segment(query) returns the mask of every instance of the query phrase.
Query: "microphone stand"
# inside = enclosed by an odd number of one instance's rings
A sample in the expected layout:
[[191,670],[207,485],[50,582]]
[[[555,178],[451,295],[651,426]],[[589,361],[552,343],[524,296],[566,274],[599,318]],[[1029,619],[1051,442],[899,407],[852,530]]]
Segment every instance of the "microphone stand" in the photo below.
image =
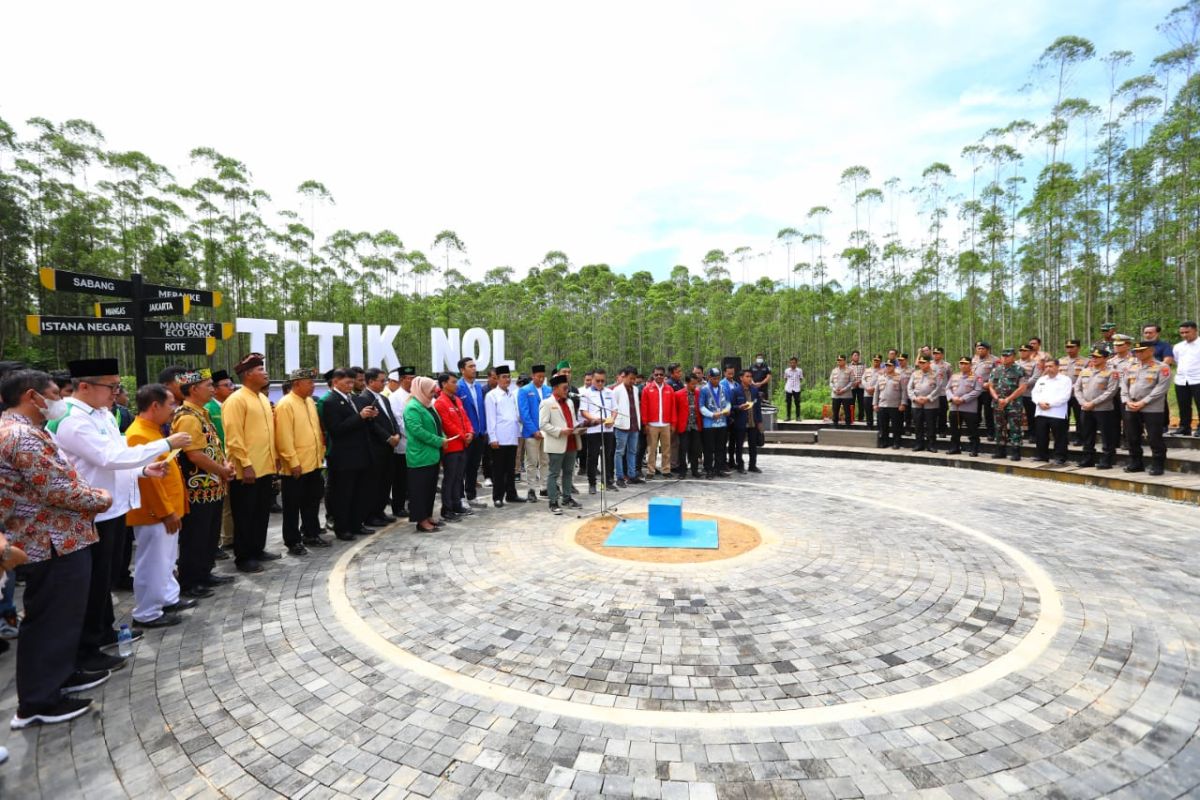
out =
[[[598,423],[600,430],[598,437],[600,441],[600,474],[596,477],[599,484],[600,507],[598,511],[577,514],[577,518],[581,519],[594,516],[601,517],[609,516],[619,521],[625,521],[626,518],[617,513],[617,504],[609,505],[607,499],[607,460],[606,456],[605,427],[607,427],[603,414],[605,410],[602,404],[598,409],[602,416]],[[581,393],[580,397],[581,403],[586,402],[594,408],[595,404],[590,397]],[[614,401],[613,414],[619,416],[620,412],[616,410]],[[593,435],[585,432],[582,436],[587,437]]]

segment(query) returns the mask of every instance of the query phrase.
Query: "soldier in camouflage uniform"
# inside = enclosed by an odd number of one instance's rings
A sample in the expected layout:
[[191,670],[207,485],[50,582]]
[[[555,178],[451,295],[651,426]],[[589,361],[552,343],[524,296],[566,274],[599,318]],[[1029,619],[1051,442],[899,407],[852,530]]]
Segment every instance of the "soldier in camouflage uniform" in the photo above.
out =
[[993,369],[986,388],[993,399],[997,417],[996,452],[992,458],[1005,458],[1007,448],[1012,451],[1009,457],[1014,461],[1021,461],[1020,450],[1022,438],[1022,423],[1024,412],[1020,399],[1028,389],[1024,371],[1015,362],[1015,351],[1009,348],[1002,351],[1000,363]]
[[[1144,470],[1150,475],[1162,475],[1166,456],[1164,433],[1167,423],[1167,392],[1172,379],[1170,366],[1154,359],[1155,341],[1142,339],[1134,349],[1137,356],[1137,363],[1125,371],[1121,385],[1121,393],[1125,406],[1125,421],[1131,463],[1123,469],[1127,472],[1140,472]],[[1143,465],[1142,435],[1144,426],[1151,452],[1151,466],[1147,470]]]

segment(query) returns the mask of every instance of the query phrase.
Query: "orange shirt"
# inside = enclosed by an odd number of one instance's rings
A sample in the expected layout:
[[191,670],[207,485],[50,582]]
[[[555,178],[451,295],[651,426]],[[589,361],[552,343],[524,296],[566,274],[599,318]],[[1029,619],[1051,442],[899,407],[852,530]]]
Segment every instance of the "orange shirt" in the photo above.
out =
[[[141,495],[141,506],[130,511],[126,516],[126,523],[131,526],[141,526],[157,524],[172,513],[182,517],[188,512],[182,476],[177,460],[167,453],[160,460],[170,458],[166,475],[162,478],[139,477],[139,491]],[[131,446],[164,439],[159,427],[138,416],[126,431],[127,442]]]

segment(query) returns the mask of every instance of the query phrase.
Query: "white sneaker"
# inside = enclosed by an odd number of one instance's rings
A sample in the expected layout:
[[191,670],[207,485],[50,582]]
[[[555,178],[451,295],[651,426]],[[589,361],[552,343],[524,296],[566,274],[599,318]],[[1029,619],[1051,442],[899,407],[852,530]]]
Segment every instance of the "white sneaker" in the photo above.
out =
[[7,639],[16,639],[19,634],[19,628],[11,625],[6,621],[0,621],[0,638]]
[[486,478],[483,482],[483,487],[488,488],[492,487],[493,485],[492,481],[490,478]]
[[9,753],[6,747],[0,746],[0,764],[5,763],[9,757]]

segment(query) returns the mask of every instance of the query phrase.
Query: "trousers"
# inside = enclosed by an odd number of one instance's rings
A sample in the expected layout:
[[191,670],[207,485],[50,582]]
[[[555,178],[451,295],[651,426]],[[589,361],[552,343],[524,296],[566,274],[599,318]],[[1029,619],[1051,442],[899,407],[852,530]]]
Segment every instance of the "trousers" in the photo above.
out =
[[966,412],[951,410],[950,417],[952,438],[951,439],[952,449],[959,449],[963,432],[965,431],[973,450],[977,450],[980,442],[979,429],[979,414],[975,412]]
[[1059,459],[1065,459],[1067,455],[1067,441],[1068,421],[1065,417],[1061,419],[1043,415],[1035,417],[1035,459],[1039,461],[1047,461],[1049,454],[1049,441],[1052,434],[1054,439],[1054,458]]
[[1022,426],[1025,415],[1025,410],[1019,399],[1009,403],[1003,408],[996,407],[995,411],[996,417],[996,442],[999,447],[1009,446],[1018,448],[1018,454],[1022,439]]
[[16,657],[16,679],[19,710],[34,712],[54,706],[61,697],[60,688],[75,670],[92,575],[93,544],[64,556],[53,552],[48,560],[24,564],[18,570],[25,580],[23,599],[25,615],[19,629]]
[[407,486],[408,472],[406,457],[404,453],[393,453],[391,501],[392,515],[399,517],[404,516],[408,498],[408,490]]
[[840,413],[844,413],[845,423],[848,427],[851,423],[852,419],[853,398],[833,398],[831,402],[832,404],[832,420],[835,428],[838,424]]
[[607,485],[614,482],[615,433],[611,432],[601,432],[594,434],[588,434],[584,436],[586,451],[586,472],[589,484],[594,486],[600,478],[600,468],[601,455],[603,451],[603,482]]
[[647,474],[652,476],[655,472],[655,466],[656,454],[660,454],[658,473],[666,475],[670,470],[670,446],[671,430],[670,426],[654,425],[648,425],[646,433],[647,443]]
[[178,536],[179,557],[178,562],[180,586],[185,589],[196,588],[207,580],[215,563],[215,552],[218,546],[224,502],[223,498],[207,502],[196,502],[191,504],[187,513],[182,519],[182,526]]
[[678,471],[681,475],[688,473],[689,467],[693,476],[699,477],[703,464],[703,453],[702,430],[694,429],[681,432],[676,431],[672,441],[679,441],[680,456]]
[[324,493],[324,479],[320,469],[315,469],[296,478],[287,473],[281,477],[281,496],[283,511],[283,522],[282,535],[284,543],[289,547],[301,543],[302,538],[314,538],[319,536],[322,530],[319,514],[321,503]]
[[495,448],[488,446],[492,456],[491,461],[492,497],[494,502],[506,499],[514,499],[518,497],[515,482],[516,453],[517,445],[501,445]]
[[475,500],[477,496],[477,482],[480,466],[485,453],[489,450],[487,433],[477,433],[465,450],[465,459],[463,479],[465,496],[469,500]]
[[1179,428],[1184,431],[1190,431],[1192,420],[1192,409],[1193,403],[1200,413],[1200,384],[1192,383],[1190,384],[1175,384],[1175,390],[1179,414]]
[[1165,462],[1166,450],[1164,435],[1167,414],[1162,412],[1132,411],[1126,410],[1124,414],[1127,441],[1131,464],[1143,465],[1143,428],[1154,464],[1161,466]]
[[[789,391],[785,391],[785,399],[786,415],[788,420],[801,418],[801,399],[802,391],[793,392]],[[793,418],[793,403],[795,409]]]
[[134,562],[134,606],[131,617],[138,622],[150,622],[162,616],[164,606],[176,603],[179,599],[180,587],[172,572],[179,553],[179,535],[167,533],[164,523],[157,524],[133,527],[136,546]]
[[877,411],[879,424],[878,442],[880,447],[899,446],[902,433],[903,419],[901,410],[896,407],[879,407]]
[[749,442],[749,468],[754,469],[757,465],[757,428],[734,428],[736,466],[739,472],[743,471],[746,467],[743,455],[743,447]]
[[123,546],[127,532],[124,516],[95,523],[99,541],[88,548],[91,554],[88,558],[91,574],[86,593],[86,604],[82,622],[82,631],[78,641],[80,662],[99,654],[99,648],[111,640],[115,618],[111,594],[112,562],[117,548]]
[[637,431],[616,430],[615,435],[614,466],[616,479],[633,479],[637,473],[637,444],[639,435]]
[[561,496],[570,500],[572,496],[572,487],[571,478],[576,464],[576,451],[570,450],[563,453],[552,453],[548,455],[548,471],[547,490],[550,504],[556,504]]
[[531,436],[524,439],[524,466],[525,480],[529,485],[534,486],[544,483],[548,475],[549,465],[548,457],[544,449],[544,440]]
[[705,475],[711,475],[725,470],[726,466],[725,457],[726,459],[727,426],[704,428],[702,432],[702,441]]
[[462,451],[444,453],[442,462],[443,474],[441,493],[441,513],[443,517],[460,513],[464,495],[463,476],[466,463],[466,454]]
[[1090,459],[1096,452],[1097,432],[1101,433],[1103,445],[1102,462],[1110,466],[1114,461],[1119,440],[1119,427],[1116,411],[1110,410],[1102,411],[1094,410],[1088,411],[1081,411],[1080,428],[1079,432],[1082,442],[1084,459]]
[[235,559],[238,564],[256,560],[265,549],[270,510],[274,495],[272,475],[258,476],[250,485],[238,480],[230,482],[231,505],[234,521],[234,547]]

